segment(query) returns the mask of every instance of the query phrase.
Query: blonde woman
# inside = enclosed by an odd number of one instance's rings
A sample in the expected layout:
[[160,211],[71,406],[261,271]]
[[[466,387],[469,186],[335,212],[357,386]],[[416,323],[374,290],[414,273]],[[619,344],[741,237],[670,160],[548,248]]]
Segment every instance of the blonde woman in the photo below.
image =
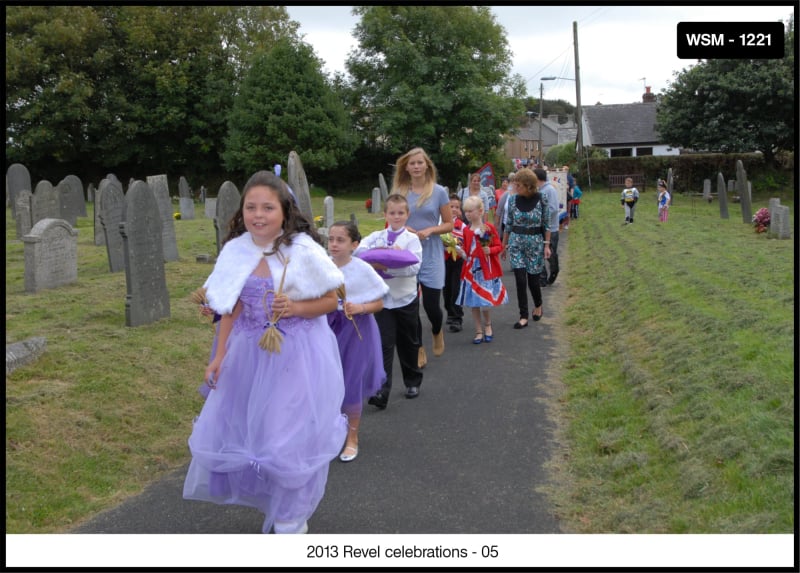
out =
[[[444,351],[443,321],[444,317],[440,301],[445,279],[444,245],[439,236],[452,231],[453,226],[448,194],[445,188],[436,182],[437,172],[433,162],[422,148],[417,147],[408,151],[397,160],[391,192],[400,194],[408,200],[410,215],[406,224],[406,228],[417,235],[423,247],[422,262],[418,277],[421,287],[423,308],[431,324],[434,356],[441,356]],[[420,346],[419,355],[419,367],[423,367],[427,361],[424,347]],[[420,321],[418,331],[421,341],[422,326]]]

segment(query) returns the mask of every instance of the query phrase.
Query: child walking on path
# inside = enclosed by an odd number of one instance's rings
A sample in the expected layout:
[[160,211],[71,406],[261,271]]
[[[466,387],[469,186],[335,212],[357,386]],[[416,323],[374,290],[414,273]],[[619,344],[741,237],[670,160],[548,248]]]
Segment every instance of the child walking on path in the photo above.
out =
[[452,214],[453,228],[451,232],[441,236],[445,247],[445,281],[443,292],[445,307],[447,314],[447,322],[450,332],[460,332],[463,327],[463,310],[457,301],[460,287],[461,275],[463,264],[463,233],[464,223],[461,217],[461,202],[457,194],[450,194],[450,206]]
[[470,196],[464,202],[464,212],[469,224],[464,230],[464,247],[466,255],[462,271],[461,290],[459,296],[459,303],[464,306],[471,307],[476,333],[472,343],[493,342],[493,333],[491,319],[491,307],[508,303],[508,295],[501,279],[503,272],[499,259],[499,255],[503,249],[498,232],[493,224],[484,222],[484,208],[480,198],[476,196]]
[[658,202],[659,220],[662,222],[667,222],[668,216],[668,211],[671,199],[670,193],[668,192],[666,183],[663,179],[659,179],[658,184]]
[[348,432],[345,446],[339,458],[343,463],[353,461],[359,453],[358,433],[364,400],[378,391],[386,378],[381,353],[381,337],[374,314],[383,309],[383,298],[390,288],[367,262],[352,256],[362,237],[354,222],[338,221],[329,228],[328,250],[334,262],[344,275],[344,290],[339,293],[339,306],[337,310],[328,314],[328,323],[336,336],[343,368],[345,389],[342,411],[348,417]]
[[355,251],[355,255],[368,261],[383,277],[389,289],[383,298],[383,309],[374,315],[380,332],[383,363],[386,379],[378,392],[368,399],[368,403],[382,410],[387,407],[391,390],[394,355],[396,349],[406,390],[406,398],[418,397],[423,374],[418,362],[419,350],[421,343],[419,327],[419,303],[417,278],[423,254],[423,249],[417,234],[408,231],[405,226],[409,216],[409,206],[406,198],[398,194],[392,194],[386,199],[384,211],[388,227],[372,233],[366,237]]
[[209,306],[221,316],[216,351],[205,371],[205,381],[213,388],[196,419],[188,441],[192,459],[184,483],[183,498],[254,507],[265,513],[262,532],[305,533],[311,516],[324,495],[330,461],[339,454],[348,428],[340,409],[344,395],[342,368],[335,336],[326,323],[326,315],[337,308],[336,290],[345,279],[319,243],[314,226],[301,214],[284,182],[272,172],[258,171],[245,184],[239,208],[232,219],[228,236],[213,270],[204,285]]
[[630,177],[625,177],[625,187],[621,193],[621,203],[624,207],[626,216],[624,225],[625,224],[633,223],[635,206],[639,198],[639,192],[637,188],[633,186],[633,179]]

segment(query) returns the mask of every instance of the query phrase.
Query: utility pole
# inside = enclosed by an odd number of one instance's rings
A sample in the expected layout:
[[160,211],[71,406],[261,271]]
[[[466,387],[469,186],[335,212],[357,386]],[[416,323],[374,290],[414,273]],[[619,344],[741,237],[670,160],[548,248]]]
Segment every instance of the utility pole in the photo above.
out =
[[575,75],[576,86],[577,120],[577,146],[576,151],[579,158],[583,155],[582,115],[581,99],[579,55],[578,41],[577,21],[573,21],[574,45]]
[[539,117],[539,124],[538,147],[538,152],[537,157],[539,166],[542,167],[543,166],[542,153],[542,124],[543,102],[543,84],[540,80],[540,94]]

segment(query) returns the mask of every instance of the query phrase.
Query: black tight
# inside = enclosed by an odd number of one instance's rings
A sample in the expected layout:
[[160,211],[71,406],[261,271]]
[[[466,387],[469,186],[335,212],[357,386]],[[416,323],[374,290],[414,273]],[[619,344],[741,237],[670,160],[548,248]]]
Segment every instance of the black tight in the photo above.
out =
[[513,269],[515,278],[520,318],[528,319],[528,308],[527,289],[529,289],[533,299],[534,306],[538,308],[542,305],[542,295],[539,280],[539,275],[534,275],[527,273],[526,269],[523,268]]
[[[422,294],[422,304],[426,314],[431,324],[431,329],[433,334],[438,334],[442,329],[443,320],[444,316],[440,302],[441,298],[442,289],[435,289],[420,283]],[[421,321],[420,323],[420,336],[421,334]]]

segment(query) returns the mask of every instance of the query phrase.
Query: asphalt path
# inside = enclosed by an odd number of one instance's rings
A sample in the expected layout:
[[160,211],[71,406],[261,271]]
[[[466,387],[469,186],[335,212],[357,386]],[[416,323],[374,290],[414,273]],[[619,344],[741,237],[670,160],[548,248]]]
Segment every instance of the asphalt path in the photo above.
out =
[[[309,534],[545,534],[561,532],[552,508],[538,488],[549,483],[545,463],[555,454],[554,424],[548,404],[558,383],[560,314],[566,302],[567,258],[567,233],[561,232],[559,250],[562,270],[554,286],[543,288],[544,318],[519,331],[512,328],[518,317],[515,285],[506,261],[504,279],[510,302],[492,311],[494,341],[473,345],[473,325],[468,308],[462,333],[445,332],[446,352],[440,357],[433,357],[429,324],[422,310],[423,340],[429,357],[418,399],[405,399],[399,364],[395,363],[394,386],[386,411],[365,404],[360,430],[358,459],[349,463],[332,461],[325,496],[309,523]],[[182,486],[188,464],[147,487],[143,492],[77,526],[71,533],[216,534],[260,533],[263,515],[253,508],[220,505],[182,499]]]

